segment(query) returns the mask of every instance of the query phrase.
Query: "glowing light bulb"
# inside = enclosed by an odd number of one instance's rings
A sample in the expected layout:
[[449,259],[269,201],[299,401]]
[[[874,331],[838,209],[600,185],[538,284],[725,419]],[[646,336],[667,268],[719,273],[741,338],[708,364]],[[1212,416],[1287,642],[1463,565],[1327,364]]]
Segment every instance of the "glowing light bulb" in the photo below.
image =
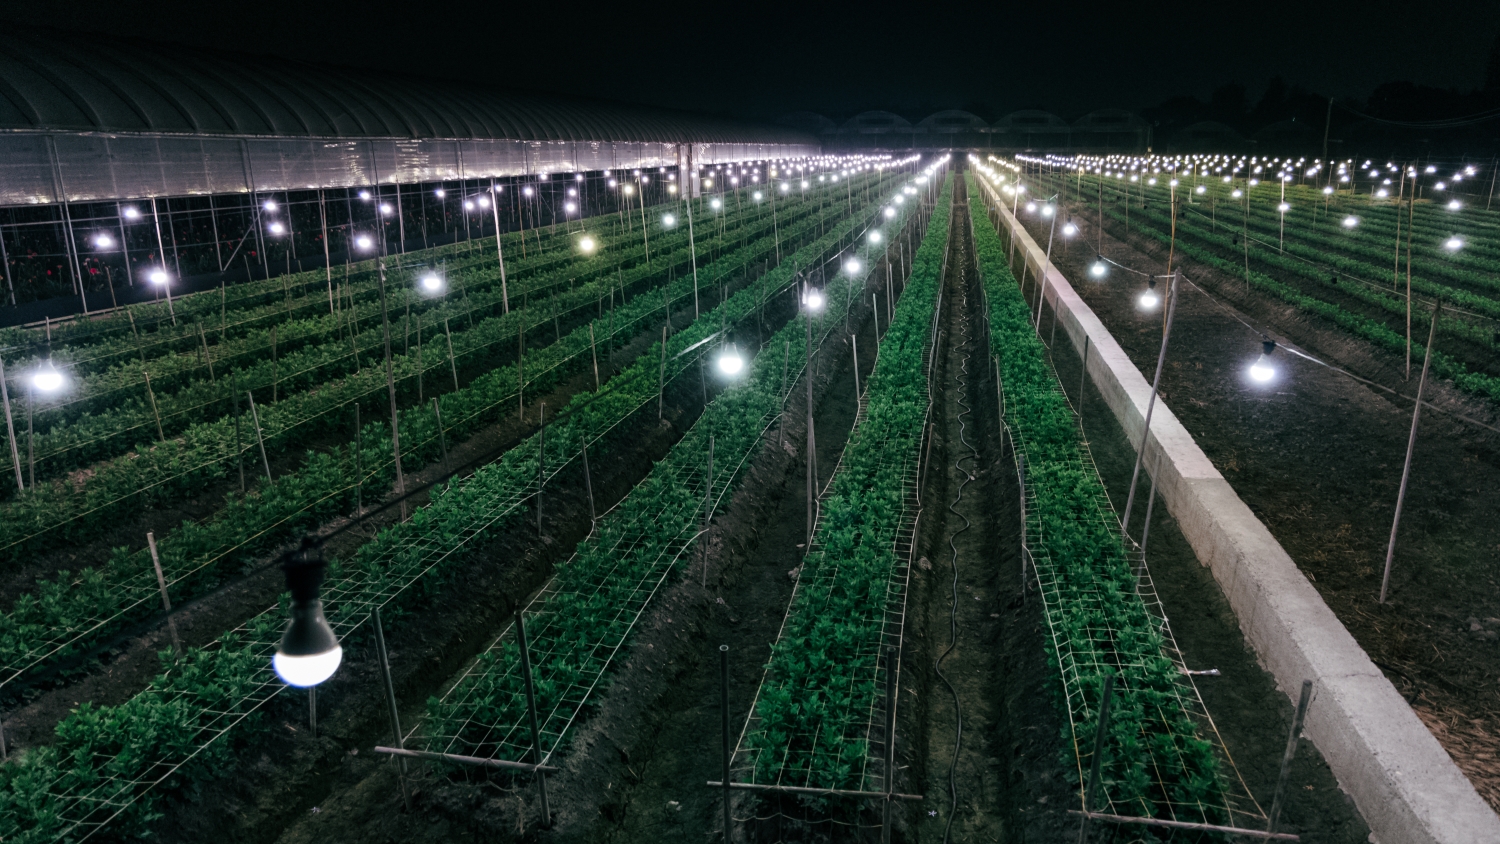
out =
[[1284,213],[1290,210],[1291,206],[1287,203],[1283,202],[1277,206],[1279,212]]
[[437,293],[442,287],[442,281],[440,277],[435,274],[428,274],[422,278],[421,283],[424,289],[431,293]]
[[1090,268],[1090,274],[1096,278],[1101,278],[1107,273],[1107,265],[1102,256],[1098,256]]
[[165,271],[160,269],[150,271],[149,278],[153,283],[165,285],[169,282],[169,277]]
[[581,251],[586,254],[592,254],[597,247],[596,241],[591,236],[583,236],[578,242],[578,246]]
[[387,215],[391,215],[393,211],[392,207],[388,204],[380,204],[380,210],[383,214]]
[[1359,224],[1359,219],[1352,215],[1345,217],[1342,222],[1343,227],[1352,229]]
[[1029,200],[1025,207],[1026,213],[1033,213],[1036,211],[1037,207],[1036,203]]
[[1461,202],[1455,199],[1449,202],[1446,207],[1450,210],[1455,211],[1459,210],[1462,206]]
[[270,232],[274,234],[280,234],[285,230],[282,224],[278,222],[272,222],[268,227]]
[[110,248],[113,244],[113,239],[107,234],[100,233],[95,239],[95,245],[99,248]]
[[361,249],[367,250],[371,248],[373,241],[368,235],[361,235],[356,238],[356,245]]
[[1077,234],[1078,230],[1077,226],[1073,222],[1069,221],[1064,226],[1062,231],[1065,237],[1070,237]]
[[722,206],[722,202],[719,198],[713,198],[710,203],[712,209],[719,210]]
[[133,207],[127,207],[123,209],[123,214],[126,219],[135,220],[141,217],[140,211]]
[[716,363],[720,372],[727,376],[737,375],[744,369],[744,360],[735,347],[731,345],[724,350],[718,357]]
[[1454,236],[1444,242],[1444,247],[1450,251],[1456,251],[1462,248],[1464,244],[1461,238]]
[[861,264],[859,260],[855,258],[850,258],[845,265],[845,270],[851,274],[854,274],[859,272],[861,268]]
[[1234,189],[1230,195],[1234,198],[1241,198],[1243,195],[1243,191],[1239,189]]
[[669,228],[674,226],[676,221],[674,215],[669,213],[664,215],[662,218],[663,225]]
[[1274,378],[1276,371],[1271,355],[1276,345],[1274,341],[1266,340],[1263,344],[1263,352],[1249,369],[1250,378],[1259,383],[1267,383]]
[[435,196],[440,199],[445,198],[446,194],[444,189],[439,188],[434,191]]
[[476,200],[480,208],[490,208],[490,201],[488,197],[481,196]]
[[886,207],[883,211],[883,215],[888,219],[890,219],[894,217],[896,213],[895,209],[890,207]]
[[879,243],[881,240],[881,233],[878,231],[871,231],[869,235],[869,241],[872,243]]
[[64,376],[59,372],[49,359],[33,376],[32,380],[33,388],[42,393],[50,393],[60,390],[65,384]]
[[576,213],[577,207],[576,203],[570,202],[566,202],[565,205],[565,212],[569,214]]

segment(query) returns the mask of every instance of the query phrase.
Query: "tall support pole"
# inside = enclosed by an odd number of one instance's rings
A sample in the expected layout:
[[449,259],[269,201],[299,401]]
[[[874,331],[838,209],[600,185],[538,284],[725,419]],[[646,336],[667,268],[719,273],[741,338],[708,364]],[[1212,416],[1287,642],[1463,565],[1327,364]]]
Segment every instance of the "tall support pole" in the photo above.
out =
[[163,570],[153,532],[147,532],[149,550],[158,583],[164,609],[167,614],[168,625],[175,652],[180,655],[183,650],[178,630],[175,624],[175,618],[171,615],[172,609]]
[[0,359],[0,401],[3,401],[3,405],[8,438],[18,491],[23,493],[25,489],[21,468],[13,418],[4,371],[3,359]]
[[[323,190],[319,189],[318,195],[319,199],[320,221],[322,233],[322,242],[325,260],[325,273],[329,298],[330,314],[335,315],[335,304],[333,287],[331,279],[331,263],[326,212],[326,204]],[[290,220],[290,206],[287,216]]]
[[661,351],[659,371],[658,414],[659,423],[664,417],[664,379],[666,355],[667,343],[667,328],[663,327],[662,332]]
[[380,299],[381,304],[384,353],[384,362],[387,379],[395,474],[397,485],[397,495],[403,497],[401,511],[402,521],[406,518],[404,471],[402,465],[400,447],[398,409],[394,381],[391,348],[391,335],[386,288],[385,241],[383,236],[377,262]]
[[[386,696],[389,717],[394,739],[394,747],[405,750],[403,732],[400,725],[399,714],[392,676],[389,665],[387,646],[384,637],[380,608],[377,604],[373,613],[377,650]],[[399,774],[404,804],[410,808],[410,797],[406,780],[407,772],[405,757],[397,756],[399,767]]]
[[1081,431],[1083,427],[1084,391],[1086,386],[1087,366],[1091,341],[1091,336],[1085,334],[1085,346],[1082,354],[1082,358],[1080,374],[1080,385],[1078,393],[1078,405],[1076,410]]
[[592,488],[591,471],[588,456],[588,445],[586,441],[581,450],[581,454],[585,477],[586,492],[588,497],[590,509],[591,521],[591,525],[597,522],[597,514],[594,496]]
[[1415,403],[1403,471],[1388,547],[1379,599],[1379,603],[1384,604],[1386,600],[1401,515],[1408,486],[1424,391],[1432,355],[1432,349],[1438,317],[1441,309],[1441,299],[1434,309],[1427,347],[1424,352],[1423,364]]
[[539,407],[539,422],[540,426],[539,433],[538,469],[537,516],[537,524],[538,536],[542,535],[543,529],[543,489],[545,482],[545,457],[546,415],[546,406],[544,401]]
[[263,434],[258,418],[258,412],[254,404],[252,391],[247,391],[247,396],[249,403],[249,407],[252,417],[252,422],[255,428],[260,453],[263,461],[263,465],[268,483],[272,480],[267,454],[264,443]]
[[502,297],[503,313],[509,313],[507,280],[503,254],[503,249],[498,213],[499,202],[494,179],[490,179],[491,191],[490,202],[496,230],[497,250],[497,257],[501,275]]
[[449,325],[448,317],[444,315],[444,330],[454,388],[456,393],[459,389],[459,383],[456,372],[456,362],[451,337],[451,331]]
[[[1084,813],[1091,812],[1098,795],[1101,775],[1102,760],[1110,713],[1110,706],[1115,676],[1111,673],[1105,675],[1103,685],[1089,778],[1084,797]],[[1086,813],[1082,820],[1078,840],[1080,844],[1086,841],[1089,822],[1089,818]]]
[[810,553],[811,549],[815,520],[817,479],[815,464],[815,444],[813,414],[813,388],[811,311],[804,308],[806,331],[806,359],[805,376],[807,388],[806,421],[807,425],[806,440],[806,520],[806,542],[803,554]]
[[1268,832],[1275,833],[1284,801],[1285,788],[1288,779],[1309,704],[1313,684],[1312,680],[1303,680],[1293,723],[1284,752],[1277,784],[1275,788],[1272,805],[1268,817]]
[[1151,392],[1143,424],[1143,429],[1134,468],[1121,527],[1123,533],[1128,536],[1128,530],[1135,494],[1135,490],[1145,452],[1149,439],[1150,424],[1157,398],[1177,302],[1177,290],[1180,273],[1174,272],[1169,290],[1170,298],[1159,355]]
[[[537,718],[532,669],[524,624],[524,611],[518,611],[516,615],[516,627],[527,703],[528,715],[535,764],[540,765],[544,762],[541,743],[541,737]],[[551,820],[546,785],[545,774],[539,770],[535,772],[543,819],[542,828],[550,828]]]
[[730,769],[732,760],[730,722],[729,681],[729,646],[722,643],[719,647],[720,658],[721,704],[722,789],[723,839],[726,843],[730,842],[732,827],[730,777]]
[[[698,272],[692,211],[692,201],[688,198],[685,202],[689,230],[690,256],[692,267],[694,290],[694,296],[695,318],[699,317]],[[696,175],[693,180],[696,182]]]

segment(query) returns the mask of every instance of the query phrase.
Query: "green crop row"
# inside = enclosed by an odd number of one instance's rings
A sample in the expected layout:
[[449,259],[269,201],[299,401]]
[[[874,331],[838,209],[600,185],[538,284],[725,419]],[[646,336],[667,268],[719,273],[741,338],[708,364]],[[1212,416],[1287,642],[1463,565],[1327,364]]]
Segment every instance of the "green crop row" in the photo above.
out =
[[[194,424],[228,413],[246,390],[255,390],[258,403],[268,403],[355,370],[383,349],[379,299],[364,307],[302,321],[297,333],[319,338],[321,343],[281,345],[279,356],[273,359],[269,345],[257,348],[252,364],[231,370],[215,355],[216,377],[193,380],[174,393],[165,391],[171,385],[152,375],[153,395],[115,396],[110,407],[36,435],[34,446],[37,477],[74,469],[133,447],[145,451],[161,432],[170,437]],[[446,281],[463,295],[441,304],[404,283],[390,284],[392,333],[405,354],[411,345],[413,311],[419,341],[444,343],[445,325],[495,314],[503,312],[503,296],[496,271],[491,267],[474,279],[450,273]],[[605,252],[591,260],[571,263],[544,274],[522,274],[513,267],[509,295],[516,308],[524,307],[529,297],[574,286],[576,281],[600,280],[644,259],[642,245],[635,243]],[[692,251],[685,232],[653,247],[650,265],[658,275],[689,263]],[[771,218],[735,226],[721,235],[708,234],[697,246],[705,256],[735,236],[755,236],[774,227]],[[809,212],[808,202],[792,202],[787,218],[790,222]],[[0,453],[0,478],[11,472],[9,452]],[[10,486],[0,486],[5,493],[15,492]]]
[[[232,764],[232,754],[247,732],[240,723],[282,689],[269,667],[286,609],[278,605],[206,648],[192,648],[140,693],[120,706],[82,705],[58,726],[54,742],[16,754],[0,770],[0,841],[37,844],[75,837],[86,822],[115,822],[126,832],[140,832],[156,816],[164,792],[216,774]],[[326,616],[345,641],[367,621],[372,607],[410,598],[419,582],[430,589],[468,557],[468,549],[492,536],[518,514],[538,475],[539,437],[534,435],[470,476],[434,491],[430,502],[406,521],[384,529],[347,561],[336,561],[324,590]],[[586,444],[597,441],[657,396],[660,361],[666,360],[669,378],[697,363],[683,353],[721,328],[753,316],[769,295],[779,291],[784,274],[754,282],[668,340],[665,351],[657,343],[596,392],[576,396],[546,431],[547,465],[555,473]],[[826,254],[863,223],[855,219],[840,224],[787,259],[794,266],[806,266]]]
[[[1208,247],[1178,237],[1175,247],[1178,253],[1237,278],[1246,278],[1250,285],[1308,312],[1324,318],[1354,335],[1373,342],[1383,349],[1404,354],[1407,337],[1376,319],[1351,312],[1337,304],[1316,297],[1263,273],[1253,270],[1247,274],[1244,267],[1242,248],[1234,245],[1231,236],[1208,233],[1178,219],[1178,234],[1189,233]],[[1472,371],[1465,363],[1441,351],[1434,351],[1432,365],[1434,374],[1450,379],[1462,390],[1487,399],[1500,400],[1500,378]],[[1365,285],[1351,284],[1338,287],[1341,292],[1394,314],[1405,314],[1405,300],[1389,296]],[[1486,336],[1483,330],[1462,320],[1440,319],[1440,331],[1486,346],[1493,343],[1493,336]],[[1263,249],[1255,255],[1258,259],[1293,272],[1305,272],[1305,265]],[[1164,244],[1171,243],[1170,233],[1153,226],[1140,228],[1145,235]],[[1426,347],[1414,337],[1411,346],[1414,363],[1422,360]],[[1124,214],[1106,209],[1106,216],[1123,223]],[[1159,227],[1165,225],[1165,215],[1153,218]]]
[[[327,453],[310,453],[303,467],[243,497],[236,497],[205,523],[186,523],[157,542],[169,585],[179,600],[210,587],[222,576],[302,530],[306,530],[349,508],[358,484],[376,490],[385,488],[395,478],[388,421],[371,421],[361,433],[360,476],[355,473],[352,443]],[[0,681],[39,667],[153,609],[151,563],[143,552],[117,549],[106,566],[39,582],[34,593],[22,596],[0,622]],[[646,320],[662,318],[663,299],[644,294],[548,346],[527,352],[523,367],[529,394],[547,390],[564,376],[589,364],[592,336],[607,346],[619,335],[627,336]],[[520,369],[513,364],[492,370],[463,388],[439,398],[445,441],[455,442],[493,420],[497,407],[503,415],[516,399]],[[442,444],[430,406],[415,406],[401,415],[402,464],[413,470],[440,456]],[[774,239],[765,236],[701,269],[700,278],[727,276],[773,251]],[[782,229],[783,244],[810,239],[815,229],[845,215],[840,206]],[[688,308],[694,295],[692,278],[684,278],[672,285],[666,297]],[[576,292],[591,306],[600,291],[584,289]],[[383,375],[370,389],[384,391]]]
[[896,537],[904,519],[907,482],[916,467],[930,400],[923,352],[929,340],[949,235],[953,189],[951,175],[944,182],[900,300],[881,344],[877,364],[867,385],[867,414],[851,437],[821,508],[812,551],[804,559],[794,594],[753,713],[759,725],[745,736],[756,782],[823,788],[860,788],[869,748],[864,726],[878,694],[877,669],[896,556]]
[[1156,818],[1169,803],[1175,820],[1226,823],[1225,793],[1211,745],[1201,737],[1182,700],[1195,695],[1163,648],[1164,639],[1137,589],[1137,576],[1118,531],[1119,524],[1067,402],[1031,322],[1031,312],[1008,265],[1006,249],[988,217],[980,186],[971,179],[970,202],[976,251],[989,314],[990,350],[999,360],[1006,423],[1025,457],[1028,544],[1038,577],[1049,577],[1042,591],[1053,642],[1049,663],[1061,673],[1057,699],[1068,701],[1069,724],[1061,738],[1071,750],[1064,764],[1081,772],[1089,769],[1105,670],[1116,677],[1103,768],[1103,782],[1116,814]]
[[[378,274],[373,269],[361,273],[362,281],[343,279],[332,306],[324,295],[321,278],[318,290],[295,301],[311,300],[312,314],[294,318],[295,311],[307,309],[288,298],[258,314],[259,325],[226,335],[224,313],[180,327],[182,347],[169,349],[135,335],[118,338],[107,367],[97,358],[80,369],[77,350],[63,350],[52,358],[71,373],[75,379],[64,400],[40,403],[36,423],[40,431],[126,401],[134,403],[141,421],[151,417],[145,373],[149,370],[156,403],[164,403],[164,394],[179,388],[193,388],[211,398],[217,391],[217,380],[226,376],[253,380],[253,374],[240,369],[261,367],[265,385],[271,385],[273,350],[285,357],[307,346],[327,345],[336,359],[344,346],[330,340],[353,325],[366,324],[381,312]],[[647,247],[638,233],[622,233],[617,239],[595,235],[600,248],[592,257],[578,254],[575,234],[560,240],[548,251],[523,258],[512,255],[507,265],[512,297],[520,301],[528,290],[544,290],[541,277],[516,285],[517,280],[542,273],[560,283],[572,278],[629,266],[644,259]],[[480,307],[470,294],[484,295],[482,314],[500,311],[502,300],[501,273],[492,255],[483,255],[440,267],[453,296],[461,297],[468,308]],[[456,318],[465,312],[448,304],[448,298],[428,298],[417,289],[418,278],[437,264],[401,267],[388,262],[387,290],[391,309],[407,312],[446,311]],[[688,231],[685,226],[655,233],[650,256],[688,249]],[[13,396],[24,392],[20,377],[38,361],[6,360]],[[726,225],[743,225],[751,215],[749,211],[725,211]],[[707,255],[718,245],[710,237],[704,245]]]
[[[198,339],[194,325],[198,320],[211,321],[234,312],[235,319],[224,326],[232,334],[284,318],[288,310],[316,312],[327,308],[327,271],[317,268],[239,284],[215,290],[174,296],[170,308],[164,298],[151,303],[135,303],[109,313],[51,324],[50,328],[0,328],[0,343],[9,348],[36,348],[43,357],[48,346],[55,351],[66,349],[81,366],[106,364],[113,358],[139,355],[134,343],[121,347],[121,334],[135,336],[144,330],[149,338],[143,348],[152,355],[171,349],[191,349]],[[493,236],[393,255],[391,259],[398,268],[406,262],[427,263],[481,264],[493,260],[497,250]],[[550,227],[545,237],[533,230],[505,233],[503,244],[511,261],[530,259],[527,243],[536,242],[530,249],[546,253],[570,238],[571,232]],[[613,221],[611,214],[589,218],[585,225],[602,237],[626,236],[627,225]],[[362,279],[361,290],[368,293],[375,278],[375,259],[369,258],[347,263],[342,271]],[[559,250],[543,260],[553,262],[566,259],[567,250]]]
[[[57,541],[57,531],[67,525],[69,542],[85,541],[110,529],[107,516],[116,509],[174,501],[201,488],[205,481],[224,478],[235,469],[236,459],[254,463],[259,455],[251,416],[241,402],[241,414],[191,426],[179,437],[95,466],[87,477],[40,485],[26,495],[0,506],[0,555],[15,556]],[[352,410],[351,404],[379,396],[385,388],[385,370],[378,362],[337,381],[257,409],[269,454],[295,447],[303,438],[346,422],[334,413]],[[509,357],[518,333],[552,321],[554,313],[519,308],[508,314],[490,317],[456,338],[455,355],[462,353],[468,366],[485,365]],[[603,300],[617,279],[608,277],[557,296],[556,308],[582,309]],[[394,375],[403,394],[416,393],[419,353],[393,356]],[[660,274],[661,270],[643,264],[617,276],[624,289]],[[817,216],[782,228],[799,236],[839,213],[834,207]],[[439,355],[427,354],[420,364],[440,378],[450,369],[441,345]],[[774,239],[759,228],[761,252],[742,261],[757,260],[774,248]],[[701,278],[706,282],[738,267],[721,263]]]
[[[727,499],[739,477],[739,470],[784,402],[807,355],[805,312],[771,337],[750,366],[744,382],[726,389],[642,482],[603,518],[524,614],[533,660],[537,712],[544,713],[540,730],[550,743],[543,753],[555,753],[564,742],[567,727],[586,703],[575,690],[592,688],[604,678],[616,651],[626,643],[651,594],[687,561],[705,517]],[[526,759],[530,735],[522,730],[527,713],[514,630],[507,630],[446,695],[428,701],[428,721],[420,731],[428,748],[505,759]],[[839,272],[824,293],[829,309],[814,320],[814,344],[841,327],[848,308],[856,300],[881,249],[866,245],[859,277]],[[785,265],[768,273],[767,283],[784,286],[794,279],[794,269]],[[711,451],[715,468],[710,475],[706,461]],[[889,224],[899,229],[905,219],[894,219]]]

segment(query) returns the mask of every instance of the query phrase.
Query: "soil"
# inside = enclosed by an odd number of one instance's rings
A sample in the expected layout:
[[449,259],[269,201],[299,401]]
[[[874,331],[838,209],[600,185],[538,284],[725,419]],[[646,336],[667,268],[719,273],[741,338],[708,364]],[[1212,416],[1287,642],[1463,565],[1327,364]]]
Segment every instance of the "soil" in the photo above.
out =
[[[729,644],[731,730],[742,724],[787,606],[805,535],[805,393],[799,386],[788,401],[784,432],[772,426],[727,509],[717,517],[703,541],[709,562],[708,589],[702,586],[701,556],[690,567],[690,575],[658,594],[641,619],[609,689],[570,740],[560,773],[548,777],[553,828],[544,835],[535,787],[524,777],[443,776],[429,767],[412,771],[424,794],[410,814],[391,801],[400,788],[391,766],[370,762],[346,775],[321,808],[284,832],[282,841],[373,840],[521,840],[536,837],[573,841],[699,841],[721,828],[719,791],[704,784],[721,777],[719,644]],[[814,381],[817,464],[825,474],[837,461],[854,420],[857,405],[850,364],[854,357],[847,335],[835,334],[817,356]],[[869,309],[861,307],[851,325],[859,337],[870,338]],[[874,343],[859,344],[860,370],[867,375],[875,363]],[[744,822],[757,810],[752,802],[737,796],[734,814]]]
[[[8,683],[5,700],[12,708],[5,714],[5,736],[10,749],[49,742],[54,726],[85,699],[99,705],[116,705],[138,692],[161,670],[160,651],[172,647],[171,628],[163,615],[125,629],[77,657],[27,682]],[[276,566],[277,554],[268,554],[211,592],[174,606],[171,620],[184,647],[202,646],[273,604],[284,589],[284,578]],[[510,414],[450,448],[449,466],[459,466],[498,452],[530,436],[537,429],[536,407],[542,402],[553,408],[564,406],[575,394],[593,388],[592,371],[576,374],[529,405],[524,420]],[[347,556],[399,515],[393,510],[367,519],[365,524],[328,543],[333,556]],[[656,327],[639,332],[624,348],[614,351],[614,361],[631,361],[659,338]],[[409,488],[417,488],[444,475],[447,469],[439,460],[421,470],[405,474]],[[350,519],[338,518],[320,527],[324,534],[346,527]],[[601,355],[601,376],[606,379],[613,375],[608,359]],[[683,326],[690,321],[688,313],[674,314],[674,322]],[[294,459],[286,456],[272,466],[275,472]],[[705,303],[718,301],[714,291],[705,291]],[[420,506],[426,499],[417,495],[411,506]]]
[[[1495,435],[1440,412],[1423,410],[1385,605],[1377,602],[1412,420],[1412,402],[1280,351],[1275,355],[1279,376],[1269,387],[1252,386],[1244,371],[1260,351],[1259,338],[1242,320],[1274,339],[1410,397],[1417,385],[1404,379],[1404,359],[1348,335],[1330,323],[1246,289],[1243,281],[1178,257],[1180,270],[1210,296],[1184,284],[1176,313],[1161,396],[1250,508],[1263,521],[1370,657],[1408,701],[1490,805],[1500,811],[1500,578],[1500,519],[1495,519],[1494,502],[1500,499],[1500,449]],[[1085,281],[1074,286],[1149,380],[1153,375],[1161,337],[1161,313],[1143,314],[1134,304],[1139,278],[1117,270],[1104,282]],[[1166,250],[1106,221],[1105,255],[1127,266],[1160,273]],[[1460,393],[1450,383],[1432,380],[1424,397],[1438,407],[1494,423],[1496,409]],[[1087,214],[1073,218],[1083,229],[1079,245],[1056,250],[1053,260],[1069,279],[1085,279],[1096,229]]]

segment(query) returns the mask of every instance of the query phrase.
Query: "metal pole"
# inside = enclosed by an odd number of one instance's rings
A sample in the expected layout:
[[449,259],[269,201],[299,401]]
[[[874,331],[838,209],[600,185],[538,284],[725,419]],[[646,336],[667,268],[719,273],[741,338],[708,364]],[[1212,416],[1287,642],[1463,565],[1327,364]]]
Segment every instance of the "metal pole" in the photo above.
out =
[[591,519],[591,525],[597,521],[597,517],[594,496],[592,489],[590,464],[588,458],[588,447],[586,441],[581,450],[582,459],[585,475],[586,491],[589,499]]
[[[544,761],[537,718],[532,671],[523,618],[524,612],[518,611],[516,615],[516,628],[527,703],[529,724],[532,737],[533,750],[536,764],[541,765]],[[551,822],[546,786],[545,774],[538,769],[536,775],[543,819],[542,828],[550,828]]]
[[264,444],[263,434],[258,419],[258,413],[254,404],[252,391],[247,391],[247,396],[249,400],[249,406],[259,445],[260,454],[261,454],[268,483],[271,481],[271,473]]
[[502,292],[502,304],[504,313],[509,313],[507,281],[502,249],[500,226],[498,218],[498,194],[495,190],[495,181],[491,178],[491,207],[496,229],[497,249],[497,257],[501,274]]
[[667,328],[664,326],[662,330],[661,353],[659,373],[659,388],[658,417],[659,423],[664,417],[664,379],[667,341]]
[[0,359],[0,398],[3,402],[5,419],[16,480],[18,492],[24,492],[24,487],[12,414],[4,372],[3,359]]
[[[1103,686],[1089,779],[1084,796],[1084,811],[1089,812],[1098,794],[1104,746],[1110,714],[1110,706],[1114,677],[1113,673],[1105,675]],[[1089,819],[1086,814],[1082,820],[1078,842],[1083,844],[1087,836]]]
[[692,212],[692,203],[690,199],[685,199],[689,229],[690,249],[690,257],[692,265],[693,274],[695,318],[699,315],[698,282],[694,228]]
[[[394,737],[394,744],[397,749],[404,750],[404,741],[399,719],[399,714],[392,676],[389,665],[387,646],[384,637],[380,608],[377,604],[373,612],[377,650],[385,689],[389,715]],[[410,799],[406,779],[407,771],[405,757],[397,756],[399,767],[399,775],[404,803],[410,809]]]
[[728,646],[721,643],[719,647],[720,656],[721,692],[722,797],[724,842],[729,842],[732,828],[730,781],[730,770],[732,758],[730,739],[729,669]]
[[444,319],[444,328],[450,362],[450,368],[452,375],[455,392],[459,390],[459,384],[456,372],[456,363],[451,338],[448,318],[445,314]]
[[1309,704],[1313,684],[1312,680],[1303,680],[1292,727],[1288,737],[1269,815],[1267,832],[1275,833],[1283,806],[1286,783],[1288,779]]
[[592,321],[589,325],[590,347],[596,393],[600,388],[600,381],[594,327]]
[[[713,508],[712,499],[715,437],[710,434],[708,443],[707,464],[707,472],[704,501],[703,531],[707,532],[712,516]],[[708,563],[708,551],[706,543],[700,543],[703,553],[702,588],[706,590],[706,586]]]
[[1122,533],[1128,536],[1128,529],[1136,485],[1149,436],[1149,428],[1157,397],[1177,301],[1177,283],[1180,273],[1174,271],[1170,291],[1171,300],[1168,309],[1164,332],[1151,392],[1144,420],[1141,442],[1138,449],[1126,506],[1121,524]]
[[807,424],[806,441],[806,497],[806,513],[807,521],[804,554],[810,554],[815,520],[816,477],[814,468],[815,450],[813,419],[813,388],[811,320],[811,313],[804,308],[806,332],[806,373],[807,396],[806,419]]
[[1416,440],[1424,390],[1432,354],[1432,349],[1438,318],[1441,308],[1440,299],[1434,309],[1428,344],[1424,352],[1424,360],[1417,393],[1401,482],[1388,547],[1379,599],[1379,603],[1383,604],[1386,600],[1400,520],[1410,475],[1412,461]]
[[855,386],[856,396],[856,411],[858,411],[859,401],[862,394],[859,379],[859,365],[857,347],[857,336],[851,335],[852,362],[853,378]]
[[401,460],[399,434],[399,420],[394,382],[391,349],[390,324],[386,292],[386,256],[385,233],[383,227],[380,242],[380,251],[377,256],[377,264],[380,300],[382,312],[382,324],[385,368],[387,377],[388,394],[390,409],[395,474],[397,483],[397,492],[401,499],[401,517],[404,522],[406,515],[404,473]]
[[537,522],[538,536],[542,535],[543,523],[543,507],[542,494],[545,481],[545,439],[546,429],[545,402],[540,404],[539,417],[540,428],[539,435],[538,470],[537,515]]
[[894,741],[896,694],[896,671],[895,666],[897,653],[895,647],[886,647],[886,692],[884,772],[885,799],[883,803],[882,844],[889,844],[891,836],[891,828],[895,773],[895,746]]
[[1084,393],[1086,381],[1088,354],[1089,355],[1091,336],[1085,335],[1085,345],[1082,356],[1082,361],[1080,375],[1080,386],[1078,394],[1078,403],[1077,412],[1080,429],[1082,431],[1083,425]]
[[[362,461],[362,436],[361,413],[357,403],[354,408],[355,413],[354,458],[356,493],[356,513],[362,512],[362,486],[363,482]],[[243,467],[241,463],[242,488],[243,486]]]
[[237,398],[237,389],[231,388],[232,406],[235,428],[235,448],[241,492],[246,492],[246,481],[243,460],[243,451],[241,439],[241,429]]
[[449,461],[445,435],[443,427],[438,399],[435,397],[431,400],[437,426],[444,469],[446,471]]
[[1028,570],[1028,553],[1026,491],[1026,457],[1020,454],[1018,472],[1019,486],[1020,533],[1021,543],[1020,571],[1021,575],[1021,591],[1023,602],[1029,585]]
[[165,612],[166,612],[170,633],[175,651],[180,655],[183,650],[175,621],[171,614],[172,609],[164,576],[153,532],[147,532],[148,545],[159,587]]

